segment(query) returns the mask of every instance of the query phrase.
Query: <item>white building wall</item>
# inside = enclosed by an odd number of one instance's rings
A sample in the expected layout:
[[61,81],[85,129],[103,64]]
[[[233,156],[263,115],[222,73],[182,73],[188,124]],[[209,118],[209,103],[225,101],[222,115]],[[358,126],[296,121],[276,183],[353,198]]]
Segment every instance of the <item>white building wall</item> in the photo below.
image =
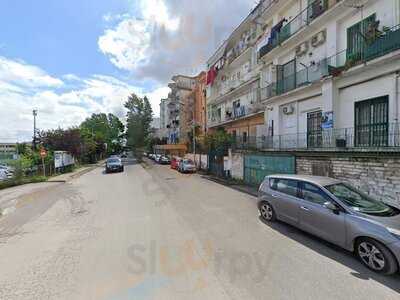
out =
[[354,110],[355,102],[388,95],[389,97],[389,122],[395,122],[396,118],[395,99],[395,92],[393,85],[395,78],[393,74],[376,79],[344,88],[339,90],[339,98],[337,99],[336,126],[339,128],[345,128],[354,127]]

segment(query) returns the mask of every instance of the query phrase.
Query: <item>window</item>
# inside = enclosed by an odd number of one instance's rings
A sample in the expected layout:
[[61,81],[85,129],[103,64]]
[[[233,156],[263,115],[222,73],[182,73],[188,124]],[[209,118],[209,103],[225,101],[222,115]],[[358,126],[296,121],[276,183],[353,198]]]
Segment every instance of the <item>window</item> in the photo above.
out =
[[307,146],[310,148],[317,148],[322,146],[322,111],[318,111],[316,112],[312,112],[307,114]]
[[327,194],[318,187],[312,184],[306,183],[304,183],[302,189],[302,198],[307,201],[317,204],[323,205],[325,202],[332,201]]
[[375,22],[376,15],[374,14],[370,16],[352,26],[347,29],[347,60],[353,64],[358,62],[363,59],[363,54],[365,46],[365,39],[366,33],[371,24]]
[[246,143],[247,141],[247,132],[243,132],[243,143]]
[[340,183],[324,187],[336,197],[349,206],[355,211],[373,215],[387,216],[391,216],[398,213],[393,209],[382,202],[378,201],[367,195],[358,190],[350,185],[344,183]]
[[371,99],[355,103],[355,146],[364,147],[372,146],[377,147],[388,146],[388,132],[389,128],[388,119],[388,96],[385,96],[377,98]]
[[278,65],[277,68],[277,90],[278,94],[281,94],[289,91],[295,89],[296,85],[296,60],[294,59],[283,65]]
[[275,190],[282,193],[295,197],[298,197],[298,183],[296,180],[280,179],[271,179],[270,181],[270,185],[271,189]]

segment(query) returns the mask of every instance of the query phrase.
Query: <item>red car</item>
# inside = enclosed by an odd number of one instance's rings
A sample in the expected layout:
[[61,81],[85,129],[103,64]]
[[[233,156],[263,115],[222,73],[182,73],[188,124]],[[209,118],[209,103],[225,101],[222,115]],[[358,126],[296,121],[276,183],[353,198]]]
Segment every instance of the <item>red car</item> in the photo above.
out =
[[173,169],[177,170],[179,168],[179,164],[181,160],[181,158],[177,157],[173,157],[171,160],[171,169]]

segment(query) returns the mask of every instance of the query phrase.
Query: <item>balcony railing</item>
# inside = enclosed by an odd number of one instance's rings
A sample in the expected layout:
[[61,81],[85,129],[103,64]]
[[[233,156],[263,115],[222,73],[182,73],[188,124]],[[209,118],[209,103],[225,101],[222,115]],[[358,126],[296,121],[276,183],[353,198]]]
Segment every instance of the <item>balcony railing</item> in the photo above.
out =
[[310,4],[287,24],[283,26],[274,39],[270,39],[269,43],[261,48],[259,54],[260,54],[260,58],[264,56],[272,50],[295,34],[303,28],[307,26],[335,4],[341,0],[332,1],[324,0],[315,0]]
[[364,125],[353,128],[335,129],[322,129],[318,132],[308,133],[301,133],[260,137],[248,137],[244,140],[241,138],[236,138],[233,147],[240,150],[249,150],[253,149],[264,150],[279,150],[283,151],[291,150],[308,151],[306,150],[316,151],[323,150],[344,151],[348,150],[359,151],[367,150],[374,151],[400,151],[400,123],[394,123],[390,124]]
[[368,61],[387,54],[393,51],[400,49],[400,25],[395,26],[380,33],[374,40],[365,42],[362,40],[359,42],[364,44],[356,47],[357,49],[361,49],[361,53],[351,53],[348,50],[347,60],[355,60],[350,63],[356,63],[364,61]]
[[225,117],[223,121],[222,118],[215,117],[208,122],[209,127],[210,126],[216,126],[223,123],[240,119],[253,114],[263,111],[263,106],[259,103],[257,101],[257,103],[249,105],[242,105],[238,107],[234,108],[229,108],[225,113]]
[[260,94],[261,100],[265,100],[274,96],[283,94],[290,91],[317,81],[326,76],[335,75],[342,70],[342,69],[346,64],[346,50],[342,51],[335,55],[321,60],[313,65],[307,67],[302,69],[295,73],[285,77],[282,79],[270,84],[266,87],[260,89]]

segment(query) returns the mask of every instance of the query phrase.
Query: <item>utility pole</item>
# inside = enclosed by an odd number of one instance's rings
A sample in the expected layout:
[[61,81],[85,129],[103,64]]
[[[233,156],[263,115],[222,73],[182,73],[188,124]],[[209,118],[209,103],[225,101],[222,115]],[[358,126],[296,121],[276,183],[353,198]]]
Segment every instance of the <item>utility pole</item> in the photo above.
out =
[[33,111],[34,122],[33,135],[33,149],[36,150],[36,133],[37,129],[36,128],[36,123],[37,111],[35,108]]

